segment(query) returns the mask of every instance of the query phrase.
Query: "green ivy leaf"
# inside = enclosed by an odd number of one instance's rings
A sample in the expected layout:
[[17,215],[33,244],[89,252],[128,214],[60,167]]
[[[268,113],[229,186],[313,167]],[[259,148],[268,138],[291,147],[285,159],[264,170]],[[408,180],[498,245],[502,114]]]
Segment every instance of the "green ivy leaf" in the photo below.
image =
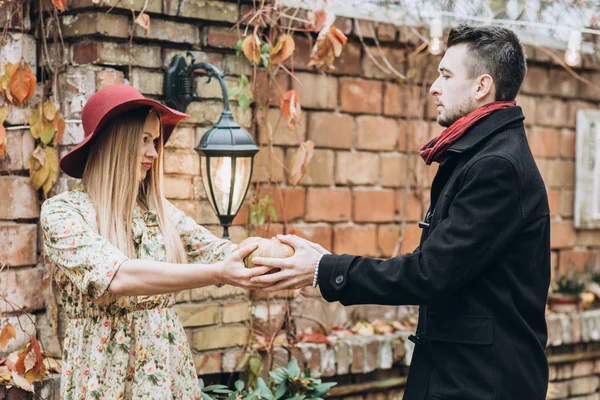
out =
[[240,392],[243,391],[243,390],[245,386],[243,381],[239,380],[237,380],[234,385],[236,390]]
[[270,47],[269,43],[266,43],[262,45],[261,50],[262,55],[268,55],[269,51],[270,51]]
[[242,87],[243,88],[249,84],[249,80],[247,76],[243,74],[240,77],[240,84]]
[[262,56],[261,57],[262,63],[264,67],[264,68],[268,68],[269,64],[269,57],[268,53],[264,53],[260,55]]
[[287,381],[285,380],[279,384],[277,388],[275,393],[275,397],[278,399],[282,398],[284,396],[288,389]]
[[231,89],[228,94],[230,98],[231,96],[232,98],[238,95],[242,92],[243,88],[239,86],[238,86],[231,88]]
[[243,41],[244,40],[240,39],[237,41],[236,48],[236,56],[240,56],[242,53],[243,45]]
[[238,103],[242,112],[242,113],[246,113],[246,111],[250,108],[251,100],[249,96],[245,93],[241,93],[238,98]]
[[300,377],[301,372],[297,361],[296,358],[292,358],[289,362],[287,367],[289,375],[294,378],[296,378]]

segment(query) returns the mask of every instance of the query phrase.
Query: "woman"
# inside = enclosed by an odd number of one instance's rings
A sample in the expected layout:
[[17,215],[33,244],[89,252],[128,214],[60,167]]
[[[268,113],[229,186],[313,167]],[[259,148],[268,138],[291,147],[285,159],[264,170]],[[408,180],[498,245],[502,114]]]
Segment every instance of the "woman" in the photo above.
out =
[[54,272],[61,294],[61,303],[70,319],[64,343],[61,385],[61,399],[93,398],[120,399],[200,399],[200,389],[186,335],[173,308],[176,291],[212,285],[228,284],[250,289],[250,278],[268,272],[268,267],[245,269],[242,259],[257,247],[251,244],[235,251],[236,245],[216,237],[197,224],[165,199],[163,189],[163,147],[178,122],[188,116],[145,97],[128,85],[113,85],[99,91],[90,98],[82,112],[85,139],[61,159],[61,169],[70,176],[82,179],[82,188],[60,194],[43,203],[40,217],[46,254],[55,265]]

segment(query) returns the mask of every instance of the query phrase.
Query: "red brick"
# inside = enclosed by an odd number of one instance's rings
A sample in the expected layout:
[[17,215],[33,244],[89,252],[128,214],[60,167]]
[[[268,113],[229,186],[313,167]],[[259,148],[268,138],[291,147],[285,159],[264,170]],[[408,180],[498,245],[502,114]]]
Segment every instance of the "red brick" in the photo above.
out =
[[361,44],[354,42],[349,41],[344,48],[341,56],[335,59],[334,64],[335,69],[331,72],[335,75],[337,74],[344,75],[350,75],[355,76],[360,74],[361,62],[360,64],[362,48]]
[[560,132],[560,156],[566,158],[575,159],[575,131],[568,129],[562,129]]
[[563,68],[550,68],[549,78],[551,83],[549,86],[549,90],[550,94],[557,96],[564,97],[573,97],[577,96],[578,91],[580,83],[577,79]]
[[394,190],[381,189],[379,190],[354,190],[353,213],[353,222],[391,222],[395,220],[397,216],[396,199],[396,194]]
[[78,13],[65,17],[61,18],[61,28],[63,37],[67,38],[74,37],[79,38],[88,35],[102,36],[118,38],[129,38],[129,21],[130,17],[126,15],[119,15],[111,13],[97,12],[92,13]]
[[550,214],[552,217],[556,216],[560,214],[560,199],[561,201],[560,191],[556,190],[552,190],[554,191],[548,191],[548,198],[550,209]]
[[142,27],[136,24],[136,37],[163,41],[164,42],[175,42],[178,44],[187,44],[196,47],[200,46],[200,32],[197,25],[195,24],[184,23],[180,21],[165,20],[158,18],[151,19],[149,35],[146,38],[146,33]]
[[21,219],[30,219],[39,217],[40,208],[37,191],[30,184],[29,178],[16,176],[0,176],[0,193],[2,193],[2,201],[0,201],[0,220]]
[[544,122],[546,118],[544,118],[539,123],[536,119],[537,110],[536,112],[536,98],[532,96],[518,95],[516,99],[517,105],[521,107],[525,118],[524,123],[529,126],[530,125],[539,124],[544,125],[548,125]]
[[385,84],[384,91],[384,114],[392,116],[413,117],[419,117],[424,116],[421,98],[421,87],[417,85],[398,84],[389,82]]
[[351,193],[350,189],[339,188],[331,189],[308,188],[306,204],[306,221],[312,221],[316,222],[325,221],[331,222],[346,221],[350,219],[351,211]]
[[542,100],[536,102],[536,113],[535,120],[537,124],[546,126],[561,127],[568,126],[568,104],[564,101],[556,99],[545,98]]
[[[43,270],[39,268],[28,268],[24,269],[6,269],[0,273],[0,295],[16,307],[20,307],[27,311],[31,311],[40,310],[44,308],[43,296],[39,295],[42,291],[42,282]],[[12,307],[7,304],[1,297],[0,300],[0,306],[2,310],[12,310]]]
[[[374,46],[365,48],[365,54],[367,51],[367,49],[376,60],[379,65],[375,64],[372,58],[367,55],[366,53],[362,60],[362,64],[363,76],[370,78],[385,79],[393,79],[398,77],[396,73],[405,74],[406,54],[406,50],[404,49],[393,47],[381,47],[379,48]],[[387,59],[387,61],[392,68],[391,69],[383,59]]]
[[249,205],[247,204],[243,204],[232,222],[233,225],[246,225],[249,221]]
[[333,253],[338,254],[349,254],[375,257],[377,254],[377,232],[376,225],[348,225],[347,224],[334,226],[334,238]]
[[258,236],[266,238],[270,238],[280,234],[284,234],[284,228],[283,224],[279,223],[266,223],[263,225],[255,225],[251,226],[252,228],[252,236]]
[[343,152],[338,152],[336,159],[336,184],[344,184],[361,185],[376,184],[379,176],[379,156],[373,153],[359,152],[355,153]]
[[565,189],[561,191],[560,206],[560,212],[561,216],[566,217],[573,217],[574,201],[574,191]]
[[[209,53],[201,51],[189,51],[195,58],[196,62],[207,62],[214,65],[219,66],[223,63],[223,55],[218,53]],[[187,55],[188,51],[180,49],[164,48],[163,46],[162,51],[162,59],[163,61],[162,68],[168,68],[171,62],[175,55],[180,55],[185,57]],[[236,69],[236,75],[238,72]]]
[[272,194],[274,208],[279,222],[288,221],[292,221],[303,217],[305,212],[305,196],[306,190],[303,188],[285,188],[275,189]]
[[[256,71],[256,76],[255,80],[251,81],[251,88],[256,87],[262,88],[259,90],[255,91],[255,101],[259,104],[266,106],[267,100],[270,105],[279,105],[280,100],[285,92],[287,92],[290,88],[290,79],[288,74],[284,73],[280,73],[275,75],[271,74],[264,70],[261,69]],[[269,90],[265,90],[266,86]]]
[[322,112],[308,112],[308,138],[312,140],[316,147],[321,147],[337,149],[351,149],[353,145],[353,138],[354,122],[351,116],[343,114],[337,114]]
[[586,268],[586,264],[593,264],[595,260],[593,256],[589,252],[583,251],[576,251],[564,250],[559,252],[558,271],[559,274],[564,274],[573,266],[577,271],[584,272]]
[[333,242],[333,229],[331,225],[327,224],[296,224],[288,226],[295,231],[297,235],[310,241],[319,244],[327,250],[331,251]]
[[373,114],[381,114],[382,110],[382,84],[381,82],[350,78],[342,78],[340,82],[340,110],[345,112]]
[[[312,158],[308,164],[306,172],[304,176],[300,181],[300,184],[314,186],[331,186],[334,182],[334,177],[335,155],[333,150],[326,150],[319,149],[315,150]],[[287,151],[287,158],[286,162],[288,167],[288,171],[291,170],[291,166],[293,161],[293,156],[297,151],[291,149]]]
[[395,25],[386,23],[382,23],[384,24],[379,24],[377,27],[377,36],[378,40],[383,41],[394,41],[396,40],[398,31]]
[[203,46],[207,46],[211,47],[235,49],[237,47],[237,43],[240,37],[237,31],[230,28],[210,26],[203,29],[202,36],[202,42]]
[[197,375],[201,375],[219,373],[221,372],[221,353],[208,353],[204,354],[194,354],[193,357]]
[[173,173],[191,175],[199,175],[200,171],[200,156],[192,149],[185,150],[166,150],[164,153],[164,173]]
[[600,73],[596,72],[584,72],[581,74],[583,78],[594,84],[592,85],[581,85],[580,92],[580,97],[591,100],[596,101],[600,100],[600,92],[597,88],[600,83]]
[[295,50],[291,57],[285,61],[284,65],[291,70],[292,66],[294,70],[313,71],[315,67],[309,67],[310,57],[311,52],[314,41],[311,37],[310,41],[308,38],[297,35],[294,37],[295,45]]
[[7,225],[0,225],[0,264],[7,264],[10,266],[36,265],[37,261],[37,226],[34,224],[9,224]]
[[[131,8],[137,11],[141,10],[146,4],[146,11],[152,13],[160,13],[162,10],[162,0],[150,0],[147,2],[144,0],[131,0],[126,2],[121,2],[114,4],[114,7],[126,10],[126,11],[130,12]],[[101,2],[94,2],[94,0],[73,0],[68,2],[68,9],[73,10],[81,8],[96,8],[105,7],[106,5]]]
[[283,149],[279,147],[274,147],[272,157],[270,157],[270,149],[264,145],[254,159],[254,169],[252,177],[252,182],[266,182],[270,180],[272,182],[279,182],[283,180],[284,174],[284,170],[283,166],[285,161]]
[[115,70],[111,69],[105,69],[95,72],[96,91],[108,86],[115,84],[120,84],[124,83],[124,75],[122,71]]
[[229,3],[218,1],[200,1],[178,0],[173,0],[165,3],[166,7],[164,12],[170,15],[191,18],[215,21],[220,21],[232,23],[236,23],[239,19],[239,8],[237,3]]
[[431,124],[425,121],[419,120],[412,120],[407,122],[407,137],[408,151],[413,152],[418,152],[420,148],[424,145],[434,136],[430,130],[431,126],[439,126],[434,123]]
[[548,94],[550,87],[550,79],[549,75],[548,70],[542,67],[529,67],[529,68],[521,89],[521,92],[529,94],[538,95]]
[[[72,45],[72,59],[75,64],[96,64],[119,65],[128,65],[130,59],[128,46],[119,43],[101,42],[94,42],[84,41]],[[150,68],[159,68],[162,64],[160,47],[156,46],[148,46],[137,44],[133,47],[131,62],[132,66],[140,66]]]
[[247,300],[243,302],[237,302],[233,303],[223,304],[222,311],[222,322],[226,324],[230,323],[243,322],[250,320],[250,308]]
[[558,156],[559,152],[560,133],[558,129],[534,127],[534,128],[528,130],[528,139],[532,154],[536,157],[545,157],[549,158]]
[[360,19],[360,20],[354,19],[354,35],[358,36],[362,36],[364,38],[374,39],[376,36],[376,27],[374,22],[372,21]]
[[400,131],[398,125],[395,120],[381,117],[362,116],[356,118],[357,136],[356,149],[367,150],[390,151],[396,149],[398,144]]
[[[421,201],[418,195],[414,190],[410,190],[409,193],[408,199],[406,199],[406,193],[404,189],[402,189],[397,191],[396,197],[397,201],[398,218],[400,221],[406,219],[404,220],[413,222],[417,221],[421,221],[424,216],[425,211],[422,207]],[[406,203],[406,214],[404,213],[405,201]]]
[[271,108],[268,113],[267,122],[271,127],[270,132],[267,127],[269,125],[261,125],[260,132],[260,142],[264,144],[268,144],[268,133],[272,132],[272,138],[273,144],[279,145],[294,146],[298,145],[306,140],[307,124],[307,118],[305,113],[302,113],[299,119],[299,123],[295,129],[290,129],[287,125],[286,119],[282,117],[282,114],[280,109]]
[[551,249],[569,248],[573,247],[576,243],[577,235],[573,225],[573,221],[554,221],[551,225]]
[[164,175],[164,186],[165,196],[169,199],[192,199],[193,195],[192,176],[182,176]]
[[298,84],[294,79],[293,83],[299,92],[301,108],[316,109],[333,109],[337,107],[338,93],[338,79],[332,76],[319,74],[299,72],[294,75],[302,84]]
[[403,154],[381,154],[381,185],[385,187],[395,187],[397,188],[404,187],[409,177],[407,159],[407,155]]
[[385,257],[391,257],[399,237],[400,231],[400,224],[394,224],[392,225],[378,225],[377,230],[377,240],[380,256]]
[[400,251],[400,255],[411,253],[419,246],[422,231],[416,223],[406,223],[404,235]]
[[549,163],[548,179],[545,184],[550,187],[570,188],[574,186],[575,175],[574,168],[574,161],[554,160],[550,160]]

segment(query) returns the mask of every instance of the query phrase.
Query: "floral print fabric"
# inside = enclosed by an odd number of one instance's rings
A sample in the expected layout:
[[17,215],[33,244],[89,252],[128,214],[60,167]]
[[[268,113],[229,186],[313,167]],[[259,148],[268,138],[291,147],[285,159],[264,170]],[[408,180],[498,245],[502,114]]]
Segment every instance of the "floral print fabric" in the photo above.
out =
[[[174,309],[175,294],[148,296],[118,296],[109,292],[108,288],[119,267],[128,257],[98,234],[95,209],[84,189],[76,189],[53,197],[43,204],[40,218],[45,252],[54,265],[54,277],[58,285],[61,306],[69,318],[63,349],[63,362],[61,382],[61,399],[200,399],[200,389],[191,353],[184,330]],[[222,260],[234,250],[235,245],[212,234],[169,202],[167,212],[180,234],[190,263],[212,263]],[[158,226],[157,215],[154,210],[143,211],[137,206],[133,214],[132,228],[137,258],[165,261],[164,239]]]

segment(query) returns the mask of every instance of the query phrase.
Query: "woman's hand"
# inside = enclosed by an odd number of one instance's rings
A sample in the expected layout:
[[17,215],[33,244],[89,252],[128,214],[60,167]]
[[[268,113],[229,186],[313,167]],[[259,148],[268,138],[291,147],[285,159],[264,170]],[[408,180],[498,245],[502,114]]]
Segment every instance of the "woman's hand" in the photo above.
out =
[[219,284],[226,284],[243,288],[248,290],[268,286],[268,284],[254,284],[250,282],[250,279],[264,274],[268,272],[273,268],[265,266],[250,268],[246,268],[244,264],[244,258],[258,247],[258,244],[255,240],[250,243],[240,247],[231,253],[231,255],[221,262],[218,269],[219,273],[217,279]]

